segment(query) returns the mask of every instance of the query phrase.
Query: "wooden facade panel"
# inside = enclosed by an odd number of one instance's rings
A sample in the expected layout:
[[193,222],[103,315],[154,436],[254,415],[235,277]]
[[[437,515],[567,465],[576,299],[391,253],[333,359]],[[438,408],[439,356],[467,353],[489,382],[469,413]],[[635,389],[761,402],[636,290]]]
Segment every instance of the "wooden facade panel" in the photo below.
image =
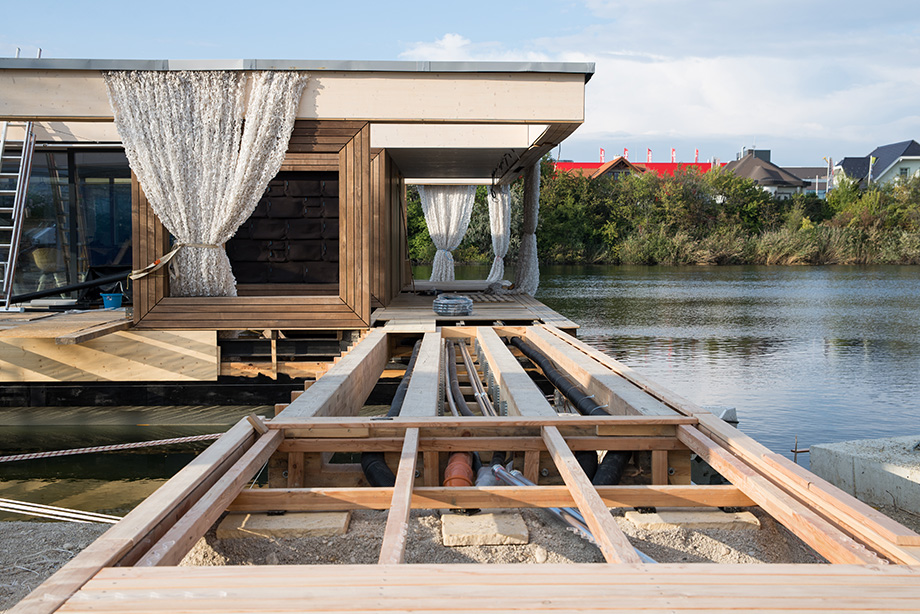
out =
[[[339,262],[340,280],[334,295],[328,285],[297,295],[296,290],[265,286],[258,297],[259,287],[250,283],[238,297],[169,297],[165,268],[134,283],[135,323],[140,329],[215,329],[282,328],[296,329],[363,328],[370,324],[371,254],[370,131],[368,122],[352,121],[298,121],[282,170],[292,171],[329,170],[339,172]],[[135,178],[133,182],[134,269],[143,268],[168,251],[169,235],[151,210]],[[329,150],[324,153],[309,153],[312,145]],[[280,294],[267,296],[266,291]]]

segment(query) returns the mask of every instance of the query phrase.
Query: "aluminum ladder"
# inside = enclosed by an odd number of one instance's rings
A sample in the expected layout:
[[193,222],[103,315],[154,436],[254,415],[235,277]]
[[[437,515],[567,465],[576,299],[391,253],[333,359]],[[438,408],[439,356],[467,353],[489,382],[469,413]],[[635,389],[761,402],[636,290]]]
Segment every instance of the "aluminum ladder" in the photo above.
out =
[[[13,282],[19,251],[28,186],[31,174],[32,160],[35,143],[35,135],[32,122],[24,122],[14,123],[5,121],[0,124],[0,265],[2,276],[2,284],[0,288],[2,303],[0,310],[9,311],[13,288]],[[23,127],[23,140],[12,141],[7,139],[9,126]],[[14,151],[9,151],[10,145],[14,145]]]

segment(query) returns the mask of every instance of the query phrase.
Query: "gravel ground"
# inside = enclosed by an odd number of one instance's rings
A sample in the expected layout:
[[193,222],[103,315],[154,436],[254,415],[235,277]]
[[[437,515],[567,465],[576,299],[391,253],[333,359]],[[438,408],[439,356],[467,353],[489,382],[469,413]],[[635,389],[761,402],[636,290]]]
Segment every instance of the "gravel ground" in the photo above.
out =
[[[677,529],[648,531],[638,529],[621,515],[623,510],[613,510],[619,525],[636,547],[659,562],[774,563],[816,563],[824,560],[758,508],[752,508],[762,525],[759,530],[691,530]],[[353,512],[348,533],[344,536],[289,539],[239,539],[217,540],[213,527],[183,560],[182,565],[339,564],[371,564],[376,562],[386,519],[386,512],[360,510]],[[521,511],[530,533],[530,543],[525,545],[445,547],[441,544],[440,517],[437,511],[413,511],[406,560],[410,563],[567,563],[604,561],[596,547],[568,531],[546,511],[529,509]],[[11,607],[106,530],[109,525],[42,522],[0,522],[0,541],[5,547],[0,550],[0,612]],[[920,530],[920,516],[894,508],[882,508],[883,512],[914,530]]]

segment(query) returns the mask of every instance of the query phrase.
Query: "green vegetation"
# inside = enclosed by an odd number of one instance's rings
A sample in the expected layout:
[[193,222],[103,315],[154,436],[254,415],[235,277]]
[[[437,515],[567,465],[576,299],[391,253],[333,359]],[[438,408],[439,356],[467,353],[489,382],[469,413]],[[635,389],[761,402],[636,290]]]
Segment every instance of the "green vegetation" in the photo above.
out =
[[[551,161],[544,159],[538,243],[541,261],[549,263],[660,264],[669,265],[700,264],[920,264],[920,178],[861,190],[856,181],[843,180],[825,201],[812,195],[800,195],[777,201],[751,181],[718,169],[702,175],[693,168],[679,170],[673,177],[659,177],[653,173],[590,180],[578,174],[552,173]],[[486,188],[479,189],[468,233],[454,256],[457,262],[490,263],[492,259]],[[410,256],[417,262],[430,262],[435,250],[428,236],[417,192],[409,188],[409,214]],[[512,242],[506,262],[513,262],[517,254],[520,223],[520,185],[513,186]]]

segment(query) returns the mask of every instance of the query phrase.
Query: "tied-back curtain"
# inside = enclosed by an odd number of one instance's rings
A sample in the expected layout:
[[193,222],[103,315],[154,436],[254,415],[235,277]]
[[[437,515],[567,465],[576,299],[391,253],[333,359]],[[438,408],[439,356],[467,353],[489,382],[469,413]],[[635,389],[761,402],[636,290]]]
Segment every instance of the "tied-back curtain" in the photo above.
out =
[[501,280],[504,274],[504,258],[508,251],[510,243],[510,185],[494,186],[488,191],[488,199],[492,245],[494,254],[494,261],[486,281],[493,282]]
[[454,262],[450,252],[458,247],[466,232],[470,221],[476,192],[475,186],[438,185],[434,186],[418,186],[423,211],[428,230],[437,251],[434,257],[430,281],[454,281]]
[[103,73],[116,123],[130,165],[158,218],[177,240],[175,258],[177,276],[171,280],[171,296],[236,296],[236,284],[224,246],[255,208],[267,184],[281,167],[292,131],[297,107],[307,79],[303,73],[266,71],[252,73],[248,101],[245,94],[248,74],[241,71],[120,71]]
[[534,295],[539,287],[539,270],[536,234],[538,224],[540,184],[540,161],[526,169],[524,175],[524,191],[523,220],[521,232],[521,241],[515,279],[515,287],[519,292]]

